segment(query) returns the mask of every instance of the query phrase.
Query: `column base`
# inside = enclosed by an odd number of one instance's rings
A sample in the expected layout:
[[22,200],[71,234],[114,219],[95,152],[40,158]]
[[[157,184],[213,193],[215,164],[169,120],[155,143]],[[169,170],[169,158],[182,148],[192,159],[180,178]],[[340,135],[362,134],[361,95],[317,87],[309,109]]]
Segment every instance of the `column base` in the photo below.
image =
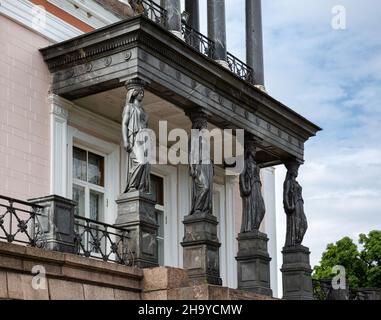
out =
[[185,234],[183,242],[181,244],[183,247],[184,268],[187,270],[190,281],[192,285],[205,284],[222,285],[222,281],[220,277],[219,262],[219,252],[220,244],[217,237],[217,218],[209,214],[195,214],[184,217]]
[[290,300],[314,300],[313,294],[312,277],[311,278],[312,270],[310,264],[310,253],[309,248],[299,245],[297,246],[292,246],[284,247],[282,252],[283,256],[283,264],[281,270],[283,277],[283,299]]
[[157,238],[158,226],[156,222],[155,211],[155,202],[150,194],[141,193],[137,191],[120,195],[116,202],[118,206],[118,215],[115,226],[129,230],[128,248],[131,256],[128,260],[132,261],[133,265],[140,268],[149,268],[158,266]]
[[238,253],[236,258],[238,265],[238,289],[252,292],[263,295],[269,296],[273,295],[270,284],[270,264],[271,258],[269,257],[267,245],[268,240],[267,235],[258,231],[239,234],[237,239],[238,241]]

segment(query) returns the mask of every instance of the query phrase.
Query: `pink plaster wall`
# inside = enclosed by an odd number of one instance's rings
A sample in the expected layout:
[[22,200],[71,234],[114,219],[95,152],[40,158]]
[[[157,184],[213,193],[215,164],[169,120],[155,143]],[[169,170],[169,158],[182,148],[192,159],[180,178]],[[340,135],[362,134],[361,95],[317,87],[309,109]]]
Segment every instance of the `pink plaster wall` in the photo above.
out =
[[50,80],[49,72],[38,50],[50,44],[48,40],[29,30],[5,17],[0,15],[0,147],[0,195],[10,196],[23,200],[30,198],[49,194],[50,160],[50,141],[48,93]]

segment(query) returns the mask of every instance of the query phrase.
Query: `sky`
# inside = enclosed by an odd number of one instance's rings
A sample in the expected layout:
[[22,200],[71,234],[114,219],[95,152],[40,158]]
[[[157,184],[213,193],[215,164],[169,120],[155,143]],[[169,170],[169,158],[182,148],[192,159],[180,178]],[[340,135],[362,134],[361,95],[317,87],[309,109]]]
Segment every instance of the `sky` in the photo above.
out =
[[[376,229],[381,230],[381,40],[381,2],[377,0],[262,0],[266,91],[325,130],[306,143],[305,163],[301,168],[298,180],[303,187],[306,214],[310,225],[303,243],[311,249],[311,266],[317,265],[328,243],[332,243],[348,235],[357,241],[358,235]],[[227,40],[229,51],[245,61],[245,0],[226,0]],[[283,247],[285,236],[285,216],[282,205],[282,192],[285,170],[277,166],[276,175],[278,244],[279,250]],[[332,27],[332,20],[338,16],[331,11],[338,4],[345,8],[346,28],[337,30]],[[201,0],[202,33],[206,34],[206,1]],[[278,264],[282,261],[279,253]]]

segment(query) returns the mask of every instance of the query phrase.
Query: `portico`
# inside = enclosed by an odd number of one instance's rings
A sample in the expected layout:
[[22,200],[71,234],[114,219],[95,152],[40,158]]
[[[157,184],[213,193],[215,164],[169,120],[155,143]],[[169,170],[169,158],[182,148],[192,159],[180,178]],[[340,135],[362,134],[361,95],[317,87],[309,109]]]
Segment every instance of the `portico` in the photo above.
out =
[[[161,232],[158,220],[161,204],[159,194],[152,202],[151,211],[140,210],[138,202],[135,220],[121,220],[115,200],[119,190],[123,190],[126,176],[125,153],[121,146],[121,119],[129,82],[133,81],[141,83],[145,94],[142,105],[150,120],[148,126],[157,132],[158,120],[167,120],[170,128],[180,127],[190,131],[194,112],[201,113],[210,128],[241,129],[255,142],[255,163],[261,169],[291,162],[304,163],[304,143],[318,132],[320,128],[255,86],[264,84],[259,69],[257,78],[253,68],[260,68],[261,62],[248,66],[227,52],[224,31],[225,25],[223,1],[212,0],[208,2],[210,21],[208,39],[189,26],[183,28],[178,8],[180,1],[165,1],[165,9],[152,6],[149,1],[144,1],[145,13],[67,41],[42,49],[42,54],[52,75],[53,110],[52,115],[57,131],[51,132],[58,146],[51,152],[59,168],[63,154],[67,141],[60,135],[71,122],[78,128],[82,126],[89,112],[107,119],[103,124],[100,118],[94,118],[92,131],[96,138],[100,130],[107,131],[110,139],[103,147],[110,149],[110,161],[121,165],[105,192],[113,190],[114,199],[110,199],[108,223],[129,226],[138,226],[129,241],[133,246],[138,267],[148,267],[158,265],[159,259],[156,240]],[[221,205],[213,201],[214,212],[202,217],[189,216],[192,204],[188,168],[184,166],[175,167],[157,164],[152,169],[152,173],[164,179],[165,205],[170,207],[174,221],[167,237],[171,252],[166,261],[181,261],[183,268],[188,270],[191,280],[219,284],[222,271],[225,278],[235,270],[231,270],[226,262],[236,255],[234,241],[235,233],[229,235],[234,209],[223,199]],[[225,177],[223,165],[216,165],[216,173],[211,184],[222,186],[222,192],[213,191],[213,196],[232,193],[239,177]],[[71,199],[72,195],[67,189],[67,183],[59,183],[71,174],[69,164],[64,173],[52,172],[55,187],[51,192]],[[175,207],[171,197],[176,191],[177,197],[183,197],[183,207]],[[146,228],[145,215],[151,215],[150,232]],[[80,133],[73,132],[73,141],[80,141]],[[181,224],[184,220],[186,233],[182,240]],[[198,26],[198,19],[193,16],[192,27]],[[99,144],[95,138],[88,149]],[[197,12],[197,6],[192,6],[193,12]],[[188,186],[183,190],[177,190],[182,186]],[[148,18],[154,16],[155,22]],[[252,279],[254,284],[259,279]]]

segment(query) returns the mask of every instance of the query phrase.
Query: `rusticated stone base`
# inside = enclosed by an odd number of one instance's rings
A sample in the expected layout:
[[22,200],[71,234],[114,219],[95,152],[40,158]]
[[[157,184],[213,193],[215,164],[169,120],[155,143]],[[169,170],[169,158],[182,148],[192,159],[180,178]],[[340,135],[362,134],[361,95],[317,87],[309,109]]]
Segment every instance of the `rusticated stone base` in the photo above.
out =
[[[71,254],[67,254],[0,242],[0,299],[37,300],[160,300],[266,300],[271,298],[253,293],[207,284],[192,286],[186,270],[174,268],[162,267],[147,269],[134,268],[78,256]],[[46,280],[45,287],[34,288],[32,269],[36,266],[41,266],[45,268],[46,274]]]
[[268,240],[267,235],[258,231],[247,233],[242,233],[238,235],[238,253],[236,258],[238,265],[238,289],[244,290],[272,297],[272,292],[270,284],[270,263],[271,259],[268,253],[267,244]]
[[220,286],[205,284],[192,286],[187,271],[180,269],[164,267],[159,268],[145,269],[144,272],[143,288],[142,299],[145,300],[267,300],[272,298],[269,297],[250,292],[238,290]]
[[118,215],[115,226],[129,230],[129,235],[128,246],[131,252],[130,260],[133,261],[134,266],[141,268],[158,267],[157,242],[156,240],[157,236],[158,226],[156,222],[155,213],[155,203],[151,195],[142,193],[136,191],[120,195],[116,202],[118,206]]
[[311,275],[312,271],[309,258],[310,252],[308,248],[300,245],[298,246],[292,246],[284,247],[282,252],[283,254],[283,263],[281,271],[283,275],[283,299],[290,300],[313,300],[313,292],[312,279]]
[[[141,300],[143,271],[139,269],[77,256],[72,254],[68,254],[0,242],[0,299],[33,300]],[[37,287],[33,286],[37,272],[43,272],[44,270],[46,275]],[[36,270],[32,269],[37,266]]]
[[185,217],[184,221],[185,231],[184,239],[181,244],[184,248],[183,252],[184,258],[184,267],[187,271],[192,285],[206,284],[221,285],[222,281],[220,277],[219,264],[219,252],[220,244],[217,237],[217,218],[208,214],[193,214]]

